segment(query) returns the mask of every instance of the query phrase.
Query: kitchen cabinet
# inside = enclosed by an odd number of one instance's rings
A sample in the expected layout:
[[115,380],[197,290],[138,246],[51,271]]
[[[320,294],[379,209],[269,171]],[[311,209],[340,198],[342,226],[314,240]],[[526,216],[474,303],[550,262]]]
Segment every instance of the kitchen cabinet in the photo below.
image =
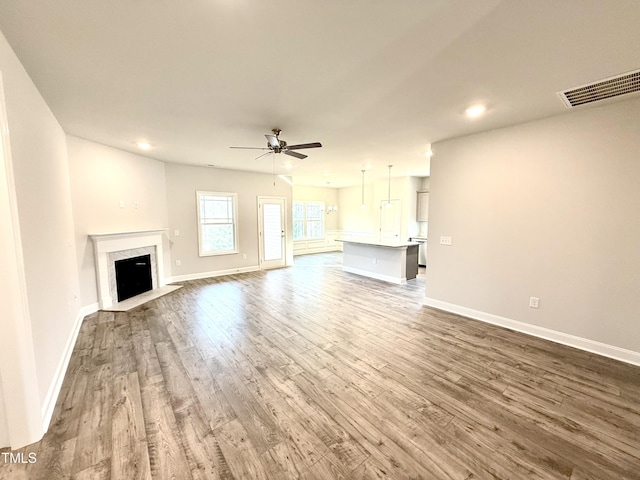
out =
[[424,191],[420,191],[416,194],[418,195],[417,200],[417,216],[416,220],[420,222],[424,222],[428,221],[429,201],[429,192]]

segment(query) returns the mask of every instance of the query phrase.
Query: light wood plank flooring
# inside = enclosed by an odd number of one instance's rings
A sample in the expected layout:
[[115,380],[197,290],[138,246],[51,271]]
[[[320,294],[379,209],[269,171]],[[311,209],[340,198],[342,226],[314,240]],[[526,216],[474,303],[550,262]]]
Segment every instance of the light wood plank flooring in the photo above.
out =
[[88,317],[82,326],[50,428],[42,441],[19,451],[38,454],[35,465],[0,465],[2,479],[323,479],[564,479],[579,480],[640,479],[640,368],[422,306],[424,276],[401,287],[341,272],[340,253],[298,257],[293,268],[186,282],[180,290],[126,313],[101,312]]

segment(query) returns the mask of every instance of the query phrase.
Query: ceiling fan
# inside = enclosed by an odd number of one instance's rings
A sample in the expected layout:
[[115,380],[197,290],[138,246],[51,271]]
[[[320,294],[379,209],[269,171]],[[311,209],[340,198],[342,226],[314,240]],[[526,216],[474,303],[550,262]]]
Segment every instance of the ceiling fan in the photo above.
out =
[[299,159],[307,158],[307,156],[296,151],[302,149],[322,147],[322,143],[317,142],[293,145],[288,145],[286,141],[279,139],[280,129],[274,128],[272,130],[273,134],[266,134],[265,136],[268,142],[266,147],[229,147],[235,149],[244,149],[267,150],[267,152],[255,159],[257,159],[269,154],[270,153],[284,153]]

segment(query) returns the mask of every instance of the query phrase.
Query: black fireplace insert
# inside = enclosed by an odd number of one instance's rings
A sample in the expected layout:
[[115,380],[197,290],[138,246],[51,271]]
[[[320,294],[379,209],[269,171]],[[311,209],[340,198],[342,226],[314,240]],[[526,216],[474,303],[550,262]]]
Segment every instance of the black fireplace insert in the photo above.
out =
[[152,290],[151,254],[115,261],[116,280],[118,301],[122,301],[147,291]]

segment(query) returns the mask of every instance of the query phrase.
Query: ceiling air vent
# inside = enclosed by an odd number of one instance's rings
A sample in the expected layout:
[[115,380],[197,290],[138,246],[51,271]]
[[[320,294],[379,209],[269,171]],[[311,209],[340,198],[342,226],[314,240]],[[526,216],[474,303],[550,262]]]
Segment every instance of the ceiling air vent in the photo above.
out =
[[583,86],[557,93],[569,109],[578,106],[616,97],[640,92],[640,70],[634,71],[596,82]]

